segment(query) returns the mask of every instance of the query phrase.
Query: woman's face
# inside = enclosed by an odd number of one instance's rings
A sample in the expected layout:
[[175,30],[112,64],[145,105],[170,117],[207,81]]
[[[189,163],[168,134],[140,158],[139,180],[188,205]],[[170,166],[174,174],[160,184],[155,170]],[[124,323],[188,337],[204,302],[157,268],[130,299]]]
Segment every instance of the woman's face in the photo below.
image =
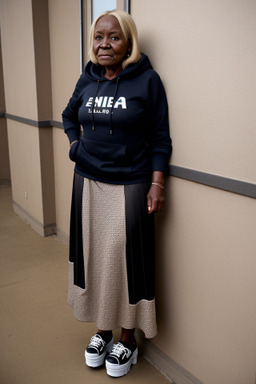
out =
[[107,69],[117,70],[122,68],[122,63],[124,59],[127,55],[129,49],[129,45],[125,38],[118,21],[114,16],[106,15],[99,19],[96,25],[94,38],[93,49],[95,55],[97,59],[99,64],[103,66]]

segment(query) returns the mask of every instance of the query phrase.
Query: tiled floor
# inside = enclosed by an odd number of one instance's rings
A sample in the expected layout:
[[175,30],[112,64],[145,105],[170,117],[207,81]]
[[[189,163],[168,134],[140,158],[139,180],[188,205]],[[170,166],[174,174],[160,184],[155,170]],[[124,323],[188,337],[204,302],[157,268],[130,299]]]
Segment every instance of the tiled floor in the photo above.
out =
[[[95,325],[78,322],[73,316],[71,308],[66,304],[68,272],[68,248],[53,236],[46,238],[41,237],[16,215],[12,212],[11,192],[10,187],[0,186],[0,384],[91,384],[117,382],[131,383],[166,384],[170,382],[141,356],[129,374],[123,378],[115,379],[108,377],[104,368],[94,370],[87,367],[84,362],[84,349],[95,330]],[[115,339],[119,338],[116,332]]]

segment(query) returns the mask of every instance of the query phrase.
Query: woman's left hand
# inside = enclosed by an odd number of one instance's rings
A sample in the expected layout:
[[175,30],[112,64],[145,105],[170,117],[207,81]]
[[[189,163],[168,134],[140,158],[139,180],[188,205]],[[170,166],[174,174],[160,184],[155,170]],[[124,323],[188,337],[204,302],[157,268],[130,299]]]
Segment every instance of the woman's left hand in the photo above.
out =
[[158,186],[156,185],[151,185],[151,187],[147,196],[147,201],[148,213],[156,213],[162,211],[164,207],[165,199],[164,190]]

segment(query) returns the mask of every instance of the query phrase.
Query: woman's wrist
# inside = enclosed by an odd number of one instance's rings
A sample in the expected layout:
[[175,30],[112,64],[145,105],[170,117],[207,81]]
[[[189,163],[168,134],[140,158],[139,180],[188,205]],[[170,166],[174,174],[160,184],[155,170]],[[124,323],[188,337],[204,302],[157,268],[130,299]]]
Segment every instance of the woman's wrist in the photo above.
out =
[[163,191],[164,189],[164,184],[154,181],[150,184],[153,185],[154,185],[162,189]]
[[165,176],[163,172],[159,171],[154,171],[152,177],[152,185],[155,185],[164,190],[165,184]]

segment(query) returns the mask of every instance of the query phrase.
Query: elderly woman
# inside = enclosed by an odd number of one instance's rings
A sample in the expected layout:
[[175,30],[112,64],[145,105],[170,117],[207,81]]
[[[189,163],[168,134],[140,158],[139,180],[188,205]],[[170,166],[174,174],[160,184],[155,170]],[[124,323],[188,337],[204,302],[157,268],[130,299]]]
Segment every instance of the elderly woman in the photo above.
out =
[[[139,52],[136,26],[130,15],[122,11],[106,11],[96,19],[91,27],[89,56],[90,60],[77,83],[73,94],[63,113],[64,130],[70,142],[70,159],[75,162],[70,231],[70,279],[68,301],[73,308],[75,317],[81,321],[96,323],[98,331],[91,339],[85,351],[86,364],[91,367],[101,366],[105,360],[108,375],[118,377],[128,373],[132,364],[136,364],[138,351],[134,334],[135,327],[141,329],[147,338],[153,338],[157,333],[155,309],[154,276],[155,272],[154,237],[154,213],[162,211],[164,203],[164,176],[167,170],[171,147],[168,122],[168,110],[165,92],[159,76],[153,69],[147,56]],[[112,330],[118,327],[122,328],[119,342],[113,345]]]

